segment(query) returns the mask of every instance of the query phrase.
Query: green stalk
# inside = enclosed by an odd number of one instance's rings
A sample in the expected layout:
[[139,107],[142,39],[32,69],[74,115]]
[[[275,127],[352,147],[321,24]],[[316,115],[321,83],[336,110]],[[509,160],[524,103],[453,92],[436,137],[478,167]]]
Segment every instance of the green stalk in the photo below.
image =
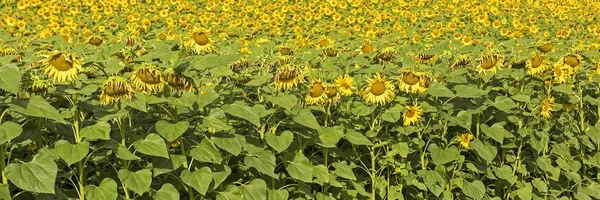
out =
[[[80,129],[80,117],[79,110],[77,106],[77,95],[73,95],[73,106],[75,107],[74,120],[73,127],[74,131],[75,143],[77,144],[81,142]],[[86,183],[85,178],[85,169],[83,161],[79,161],[78,163],[79,173],[78,179],[79,179],[78,183],[79,189],[79,195],[81,200],[85,200],[85,193],[84,188]]]
[[[190,167],[191,167],[188,163],[187,159],[188,157],[187,152],[185,149],[183,138],[182,136],[179,137],[180,145],[180,149],[185,158],[183,163],[186,168],[191,171]],[[188,193],[189,199],[195,199],[194,194],[193,188],[191,186],[187,185],[185,185]],[[174,122],[177,123],[179,122],[177,107],[175,106],[173,106],[173,114],[172,114]]]
[[[0,146],[0,160],[1,160],[0,164],[0,168],[2,179],[2,183],[4,184],[8,184],[8,181],[4,170],[6,166],[5,154],[6,152],[5,146],[6,145],[2,144]],[[4,116],[9,109],[8,108],[4,110],[0,116],[0,124],[2,123],[3,119]]]
[[376,195],[375,191],[376,187],[376,171],[375,166],[376,168],[375,159],[374,149],[375,150],[372,146],[370,149],[371,163],[371,173],[372,189],[371,187],[372,198],[370,199],[374,200],[376,199]]

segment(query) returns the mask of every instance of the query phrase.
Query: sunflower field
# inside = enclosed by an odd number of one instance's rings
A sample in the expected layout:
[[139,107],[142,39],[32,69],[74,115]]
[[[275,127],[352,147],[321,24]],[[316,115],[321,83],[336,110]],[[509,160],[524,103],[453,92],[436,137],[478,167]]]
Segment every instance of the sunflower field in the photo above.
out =
[[593,0],[310,0],[209,0],[195,1],[173,0],[0,0],[0,170],[1,174],[0,199],[165,199],[269,200],[302,199],[471,199],[520,200],[543,199],[600,199],[600,23],[600,2]]

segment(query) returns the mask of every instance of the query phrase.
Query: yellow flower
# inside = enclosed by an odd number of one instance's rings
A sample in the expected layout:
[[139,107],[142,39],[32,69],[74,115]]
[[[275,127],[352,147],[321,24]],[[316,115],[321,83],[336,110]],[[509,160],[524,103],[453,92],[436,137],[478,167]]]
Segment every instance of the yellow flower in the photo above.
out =
[[489,72],[495,73],[496,72],[498,68],[502,66],[504,62],[504,56],[494,53],[495,54],[485,55],[481,57],[479,67],[478,65],[477,70],[481,75],[481,73],[485,74]]
[[423,93],[427,90],[428,84],[426,84],[425,76],[423,73],[413,72],[407,69],[403,69],[402,74],[400,78],[400,85],[399,89],[402,91],[409,93]]
[[326,86],[320,81],[322,80],[314,80],[312,82],[310,91],[306,94],[305,101],[307,105],[319,105],[323,104],[327,101]]
[[188,78],[178,73],[172,68],[166,68],[164,72],[166,82],[174,92],[187,92],[191,91],[193,87]]
[[143,64],[131,74],[130,79],[132,82],[134,87],[139,91],[146,93],[154,94],[162,91],[164,87],[164,82],[161,71],[154,66],[150,64]]
[[422,64],[429,64],[427,65],[435,64],[435,63],[437,60],[437,56],[428,54],[418,54],[414,56],[413,56],[412,60],[415,62]]
[[327,96],[327,103],[332,104],[337,104],[339,101],[341,97],[340,98],[340,93],[338,91],[336,87],[330,86],[326,88],[326,92],[325,92]]
[[344,96],[348,96],[352,95],[353,91],[356,90],[356,89],[353,78],[347,74],[340,76],[335,80],[335,82],[340,91]]
[[558,61],[557,65],[560,65],[564,67],[568,67],[571,68],[571,69],[567,71],[570,73],[569,76],[573,74],[574,73],[578,72],[581,67],[584,63],[583,58],[582,56],[578,54],[573,54],[569,53],[564,55],[562,59]]
[[457,57],[456,57],[454,61],[451,65],[450,67],[450,71],[454,71],[460,68],[467,68],[472,67],[471,62],[471,61],[467,55],[461,55]]
[[471,134],[465,133],[461,135],[458,139],[458,141],[462,147],[467,148],[469,148],[470,141],[475,137]]
[[413,106],[406,105],[406,109],[407,109],[403,114],[402,116],[403,120],[403,124],[404,126],[408,126],[416,124],[421,120],[423,113],[420,106],[417,104],[416,104]]
[[543,118],[547,119],[551,117],[551,111],[553,111],[552,106],[553,108],[555,98],[554,97],[550,97],[543,100],[542,105],[541,114]]
[[54,86],[53,83],[49,80],[43,80],[41,79],[37,76],[32,76],[30,81],[24,81],[22,87],[22,91],[23,91],[30,94],[39,94]]
[[88,38],[87,43],[91,44],[92,45],[97,46],[103,43],[103,37],[99,36],[92,36]]
[[527,73],[532,76],[538,76],[540,75],[549,67],[548,60],[544,54],[539,54],[539,55],[534,52],[531,58],[532,59],[527,60],[526,65],[527,69]]
[[392,82],[386,80],[386,77],[381,75],[378,73],[368,80],[368,85],[362,86],[360,93],[362,97],[365,102],[370,103],[384,105],[390,102],[396,97],[394,85],[390,83]]
[[200,54],[206,52],[206,53],[210,53],[214,52],[215,48],[212,44],[212,40],[208,37],[208,34],[206,30],[199,28],[194,28],[194,30],[192,31],[186,44],[187,47],[192,49],[196,54]]
[[103,84],[102,91],[100,97],[101,104],[106,105],[119,101],[122,98],[127,99],[131,99],[132,95],[133,95],[133,91],[129,84],[124,78],[117,76],[112,76],[107,79]]
[[383,64],[391,62],[395,57],[398,52],[393,48],[391,47],[387,47],[378,52],[377,53],[373,59],[376,62],[380,64]]
[[47,57],[43,62],[42,70],[47,73],[50,78],[54,80],[62,83],[69,82],[73,80],[77,79],[78,73],[80,69],[81,71],[81,66],[80,62],[76,57],[69,53],[64,53],[57,50],[51,52],[44,57]]
[[275,80],[274,84],[275,84],[277,90],[291,90],[293,86],[294,87],[298,85],[298,83],[303,81],[304,79],[304,74],[302,70],[298,67],[291,65],[287,64],[278,68],[275,76]]

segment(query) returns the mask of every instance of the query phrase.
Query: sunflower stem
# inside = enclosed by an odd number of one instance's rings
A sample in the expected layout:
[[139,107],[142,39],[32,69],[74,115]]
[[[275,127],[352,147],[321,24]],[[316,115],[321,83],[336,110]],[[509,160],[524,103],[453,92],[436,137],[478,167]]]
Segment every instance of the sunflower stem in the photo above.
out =
[[580,84],[578,87],[578,88],[580,95],[580,99],[579,97],[580,103],[579,109],[580,121],[580,125],[581,133],[584,133],[585,129],[585,118],[583,104],[583,92]]
[[5,155],[5,148],[3,143],[1,146],[0,144],[0,167],[2,178],[2,183],[4,184],[8,184],[8,181],[4,170],[6,166]]
[[376,187],[376,174],[377,172],[375,166],[376,168],[375,157],[375,152],[374,154],[375,148],[373,147],[370,148],[371,164],[371,191],[372,195],[371,199],[374,200],[376,199],[376,195],[375,191]]

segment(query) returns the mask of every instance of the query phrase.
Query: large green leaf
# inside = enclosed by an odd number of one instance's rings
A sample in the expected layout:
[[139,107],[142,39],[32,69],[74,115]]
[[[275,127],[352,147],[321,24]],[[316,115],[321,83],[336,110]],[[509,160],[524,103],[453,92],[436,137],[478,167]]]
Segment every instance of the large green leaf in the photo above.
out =
[[9,92],[14,94],[18,94],[19,92],[19,87],[21,79],[21,72],[19,68],[13,65],[7,65],[0,68],[0,89],[2,89]]
[[11,199],[11,196],[9,188],[9,184],[0,184],[0,199],[4,199],[8,200]]
[[438,97],[453,97],[454,95],[454,94],[450,89],[446,88],[443,84],[439,83],[434,83],[427,89],[427,93],[433,96]]
[[435,144],[431,144],[428,148],[428,150],[430,153],[433,163],[437,165],[442,165],[453,161],[457,159],[460,153],[458,149],[456,147],[452,146],[451,146],[446,149],[442,149]]
[[287,190],[283,189],[279,189],[281,190],[269,190],[268,193],[268,199],[266,200],[287,200],[289,198],[289,194]]
[[361,133],[357,131],[352,130],[348,130],[344,137],[347,140],[351,143],[355,145],[365,145],[370,146],[374,144],[365,136]]
[[169,183],[165,183],[154,195],[153,198],[156,200],[173,200],[180,199],[180,196],[178,190],[173,185]]
[[214,188],[218,187],[222,183],[223,183],[230,174],[231,176],[231,172],[232,172],[230,167],[226,165],[222,165],[224,166],[220,166],[214,170],[212,170],[212,174],[214,182]]
[[55,151],[60,157],[60,158],[64,160],[67,165],[71,165],[79,161],[80,161],[88,154],[89,150],[89,143],[86,141],[81,142],[76,144],[72,144],[69,142],[65,140],[58,140],[54,145]]
[[319,139],[318,144],[324,147],[333,148],[335,148],[340,139],[344,137],[344,131],[343,127],[339,126],[335,126],[337,127],[326,127],[322,128],[319,132]]
[[480,89],[479,90],[476,86],[470,85],[458,85],[454,87],[454,89],[456,92],[456,96],[463,98],[478,98],[483,96],[487,94],[488,93],[484,91]]
[[271,132],[270,131],[265,134],[265,139],[267,142],[267,144],[280,153],[284,151],[289,147],[292,142],[294,138],[294,136],[292,132],[287,130],[282,132],[281,132],[279,136]]
[[110,140],[110,135],[111,127],[109,123],[107,122],[101,121],[93,125],[82,128],[80,132],[81,133],[81,137],[88,141],[105,140]]
[[122,169],[118,171],[118,176],[122,183],[129,189],[133,191],[139,195],[141,195],[149,191],[150,190],[150,186],[152,182],[152,172],[148,169],[143,169],[136,172],[132,172],[126,169]]
[[187,121],[181,121],[177,123],[170,123],[166,121],[162,120],[159,121],[155,123],[155,130],[169,142],[171,142],[175,140],[185,133],[189,126],[189,122]]
[[117,184],[113,179],[109,178],[104,178],[99,185],[100,186],[90,185],[84,186],[85,196],[87,199],[108,200],[116,200],[118,196],[117,189]]
[[335,169],[334,173],[340,177],[345,178],[351,180],[356,180],[356,176],[355,176],[353,171],[352,170],[353,167],[350,166],[344,161],[342,162],[333,163],[332,165]]
[[252,167],[259,171],[259,172],[270,176],[276,178],[278,178],[276,174],[274,172],[275,170],[276,160],[275,156],[271,151],[267,150],[259,150],[255,152],[249,152],[249,154],[248,155],[244,157],[244,162],[248,167]]
[[242,149],[242,142],[246,142],[245,141],[243,137],[236,137],[236,135],[228,134],[227,135],[223,134],[221,135],[216,135],[212,137],[211,136],[211,141],[218,147],[236,156],[237,156],[241,153]]
[[478,139],[474,139],[476,140],[471,141],[470,146],[472,149],[476,151],[479,156],[485,160],[488,164],[492,163],[492,162],[496,156],[497,152],[497,148],[493,146],[488,144],[484,144]]
[[5,169],[5,173],[7,178],[16,186],[23,190],[28,191],[40,193],[46,193],[55,194],[55,183],[58,170],[56,163],[52,160],[47,158],[39,157],[35,157],[32,161],[25,163],[12,163],[8,165]]
[[8,121],[3,123],[0,126],[0,144],[3,144],[15,138],[20,135],[23,131],[22,126],[14,122]]
[[212,112],[211,112],[209,116],[208,116],[204,118],[203,117],[202,124],[216,131],[226,131],[232,129],[233,127],[227,122],[226,117],[223,111],[221,110],[217,110]]
[[266,100],[287,110],[291,110],[298,102],[298,100],[296,96],[291,94],[280,93],[276,96],[265,96],[265,98]]
[[223,106],[222,109],[227,113],[233,116],[244,119],[250,122],[256,126],[259,127],[261,126],[260,119],[258,115],[254,110],[253,108],[240,101],[236,101],[235,103]]
[[312,182],[313,172],[313,167],[309,160],[300,152],[296,152],[292,161],[291,162],[286,164],[286,169],[290,175],[291,176],[296,179],[305,182]]
[[190,150],[190,155],[195,159],[202,162],[217,163],[219,163],[223,160],[219,151],[211,140],[207,138],[204,138],[198,146]]
[[11,106],[12,110],[28,116],[38,117],[50,119],[64,124],[70,124],[64,120],[62,115],[60,114],[58,110],[48,103],[44,98],[40,96],[34,95],[28,100],[16,100]]
[[463,182],[462,189],[463,193],[467,196],[472,198],[476,200],[482,200],[485,194],[485,186],[481,181],[477,180],[476,180],[472,182]]
[[242,186],[242,198],[245,200],[263,200],[267,199],[267,186],[265,181],[261,179],[254,179],[248,184]]
[[495,126],[489,127],[489,126],[485,124],[481,124],[483,125],[480,125],[481,131],[489,137],[493,139],[498,142],[498,143],[503,144],[504,138],[511,137],[512,135],[501,126]]
[[586,129],[585,133],[592,141],[598,145],[600,145],[600,127],[598,126],[591,126],[587,131]]
[[198,192],[203,195],[205,195],[208,190],[210,184],[213,180],[213,177],[212,172],[209,167],[204,167],[202,168],[197,170],[193,172],[191,172],[188,170],[183,170],[180,176],[181,180],[186,184],[190,186],[196,190]]
[[321,128],[318,122],[312,113],[309,109],[302,109],[304,110],[300,110],[297,115],[293,117],[293,121],[303,126],[316,130],[320,130]]
[[169,156],[167,148],[165,142],[163,138],[157,134],[153,133],[147,135],[145,139],[135,141],[133,144],[136,150],[137,151],[144,154],[153,156],[157,156],[165,158],[169,158]]
[[434,170],[430,170],[426,172],[423,179],[427,187],[435,196],[439,197],[442,192],[444,191],[446,184],[446,180],[442,173],[438,171]]

